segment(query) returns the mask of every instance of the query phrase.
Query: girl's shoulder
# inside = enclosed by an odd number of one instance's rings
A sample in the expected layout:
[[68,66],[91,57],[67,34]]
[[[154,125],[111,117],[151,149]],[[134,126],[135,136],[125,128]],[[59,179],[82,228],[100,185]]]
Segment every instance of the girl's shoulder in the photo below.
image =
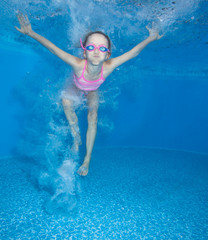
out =
[[73,69],[77,71],[78,70],[79,72],[80,68],[84,68],[84,67],[86,60],[87,59],[76,58],[75,65],[74,63]]

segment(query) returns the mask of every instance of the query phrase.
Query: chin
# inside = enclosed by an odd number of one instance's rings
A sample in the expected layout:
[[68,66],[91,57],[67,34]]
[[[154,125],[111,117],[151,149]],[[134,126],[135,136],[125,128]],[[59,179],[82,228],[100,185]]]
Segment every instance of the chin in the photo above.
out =
[[97,66],[101,64],[102,62],[103,61],[93,59],[91,62],[92,65]]
[[96,66],[100,65],[100,62],[93,62],[92,65]]

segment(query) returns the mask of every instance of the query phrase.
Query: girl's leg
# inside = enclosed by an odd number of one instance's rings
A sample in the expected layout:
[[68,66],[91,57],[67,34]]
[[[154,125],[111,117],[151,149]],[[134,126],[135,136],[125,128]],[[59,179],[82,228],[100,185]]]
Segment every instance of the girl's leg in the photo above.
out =
[[74,143],[72,149],[74,149],[77,153],[79,149],[79,145],[81,144],[80,130],[79,129],[78,123],[78,119],[76,114],[73,108],[73,101],[68,99],[63,98],[62,101],[62,103],[66,117],[69,123],[71,129],[71,133],[73,137],[74,141]]
[[79,169],[78,172],[80,175],[85,176],[88,174],[89,165],[90,163],[92,150],[93,148],[96,135],[97,131],[97,115],[99,103],[99,99],[98,92],[94,91],[93,92],[89,92],[87,96],[88,112],[88,127],[86,139],[86,154],[83,163]]

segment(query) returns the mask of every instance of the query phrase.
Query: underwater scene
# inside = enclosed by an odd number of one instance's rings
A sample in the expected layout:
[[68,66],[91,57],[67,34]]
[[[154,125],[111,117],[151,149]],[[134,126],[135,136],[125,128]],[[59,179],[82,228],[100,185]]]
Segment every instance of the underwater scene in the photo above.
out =
[[2,78],[1,82],[0,155],[0,216],[1,222],[0,239],[41,239],[68,239],[72,240],[93,239],[111,240],[120,239],[169,239],[204,240],[208,239],[208,78],[208,0],[202,0],[64,0],[1,0],[0,5],[0,46]]

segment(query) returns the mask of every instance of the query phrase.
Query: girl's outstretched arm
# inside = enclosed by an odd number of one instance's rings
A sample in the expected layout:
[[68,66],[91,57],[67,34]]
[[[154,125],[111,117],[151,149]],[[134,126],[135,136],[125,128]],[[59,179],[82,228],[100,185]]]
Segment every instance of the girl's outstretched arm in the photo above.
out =
[[81,63],[81,59],[74,56],[62,50],[56,46],[51,42],[45,38],[33,31],[27,15],[25,16],[22,14],[18,14],[17,17],[19,21],[21,29],[15,26],[16,30],[26,35],[27,35],[36,40],[49,50],[51,52],[57,56],[68,64],[74,68],[78,68],[80,61]]
[[151,29],[146,26],[146,27],[149,32],[149,37],[137,45],[132,49],[129,51],[118,57],[108,60],[109,64],[109,67],[113,70],[120,65],[133,58],[139,55],[140,52],[150,43],[163,37],[163,35],[159,35],[159,33],[153,29]]

